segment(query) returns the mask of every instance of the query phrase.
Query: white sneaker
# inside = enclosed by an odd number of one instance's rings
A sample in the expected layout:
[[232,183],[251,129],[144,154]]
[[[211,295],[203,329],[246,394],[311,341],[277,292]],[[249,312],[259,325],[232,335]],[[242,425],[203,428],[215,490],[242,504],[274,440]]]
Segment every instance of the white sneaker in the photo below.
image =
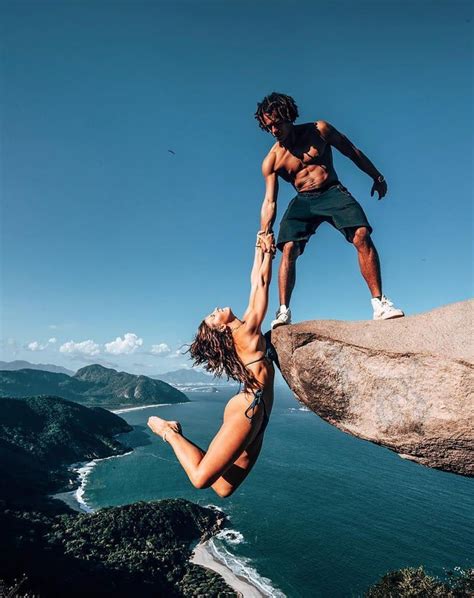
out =
[[384,320],[402,317],[404,316],[404,312],[398,308],[394,307],[393,303],[383,294],[380,300],[376,298],[372,298],[371,301],[373,309],[373,320]]
[[291,324],[291,310],[284,305],[281,305],[276,313],[276,319],[271,322],[271,329],[273,329],[280,326],[285,325]]

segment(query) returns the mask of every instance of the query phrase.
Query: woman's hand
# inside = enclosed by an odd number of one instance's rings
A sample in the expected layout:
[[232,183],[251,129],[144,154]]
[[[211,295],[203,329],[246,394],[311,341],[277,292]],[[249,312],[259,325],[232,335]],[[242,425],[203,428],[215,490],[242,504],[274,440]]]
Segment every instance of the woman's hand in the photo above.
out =
[[260,241],[260,247],[264,253],[268,253],[275,254],[276,250],[274,235],[273,233],[269,233],[259,232],[258,234],[258,238]]
[[147,425],[155,434],[159,435],[162,439],[166,441],[166,432],[171,431],[181,433],[182,431],[180,423],[176,421],[171,421],[165,420],[156,416],[151,416],[148,420]]

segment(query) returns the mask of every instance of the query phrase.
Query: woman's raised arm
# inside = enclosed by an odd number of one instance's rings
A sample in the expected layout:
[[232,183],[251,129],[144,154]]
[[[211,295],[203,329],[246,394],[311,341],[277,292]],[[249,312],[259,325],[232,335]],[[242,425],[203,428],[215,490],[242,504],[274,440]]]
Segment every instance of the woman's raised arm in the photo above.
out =
[[243,317],[247,330],[254,331],[258,331],[265,317],[268,306],[268,293],[271,280],[272,266],[272,262],[275,252],[274,237],[272,233],[265,233],[259,232],[256,245],[254,262],[251,274],[251,289],[248,307]]

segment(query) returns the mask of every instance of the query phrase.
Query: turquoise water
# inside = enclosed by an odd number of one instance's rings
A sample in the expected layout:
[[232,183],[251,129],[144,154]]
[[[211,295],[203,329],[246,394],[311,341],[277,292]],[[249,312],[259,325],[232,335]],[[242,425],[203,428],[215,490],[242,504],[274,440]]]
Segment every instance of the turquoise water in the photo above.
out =
[[92,508],[170,497],[183,497],[203,505],[215,504],[231,517],[230,527],[239,533],[215,540],[216,547],[230,559],[233,567],[241,566],[240,574],[259,575],[259,582],[272,594],[279,592],[290,597],[331,597],[362,596],[367,587],[388,571],[402,567],[424,565],[429,572],[441,575],[457,566],[471,566],[473,553],[472,524],[474,480],[432,470],[404,460],[388,450],[349,436],[322,421],[311,412],[299,410],[299,405],[286,389],[277,389],[274,408],[260,459],[240,489],[229,499],[220,499],[210,490],[198,491],[191,486],[168,445],[147,430],[146,421],[151,414],[181,421],[185,435],[204,448],[220,424],[224,405],[230,394],[190,394],[193,403],[128,412],[121,414],[135,429],[121,439],[135,447],[133,453],[122,458],[100,461],[88,476],[84,498]]

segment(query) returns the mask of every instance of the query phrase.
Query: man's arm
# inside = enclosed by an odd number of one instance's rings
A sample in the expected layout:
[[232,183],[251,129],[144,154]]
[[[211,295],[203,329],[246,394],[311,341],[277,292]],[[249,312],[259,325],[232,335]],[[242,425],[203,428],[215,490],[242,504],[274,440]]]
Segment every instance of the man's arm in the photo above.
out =
[[274,170],[275,160],[275,156],[274,152],[270,152],[262,163],[262,173],[264,177],[266,186],[265,195],[261,210],[261,231],[268,233],[272,232],[272,228],[276,217],[277,198],[278,190],[278,176]]
[[317,121],[316,126],[324,140],[334,147],[344,155],[353,161],[356,166],[371,177],[374,181],[371,191],[371,197],[377,192],[380,200],[387,192],[387,185],[383,176],[365,154],[360,150],[344,135],[338,131],[335,127],[324,121]]

